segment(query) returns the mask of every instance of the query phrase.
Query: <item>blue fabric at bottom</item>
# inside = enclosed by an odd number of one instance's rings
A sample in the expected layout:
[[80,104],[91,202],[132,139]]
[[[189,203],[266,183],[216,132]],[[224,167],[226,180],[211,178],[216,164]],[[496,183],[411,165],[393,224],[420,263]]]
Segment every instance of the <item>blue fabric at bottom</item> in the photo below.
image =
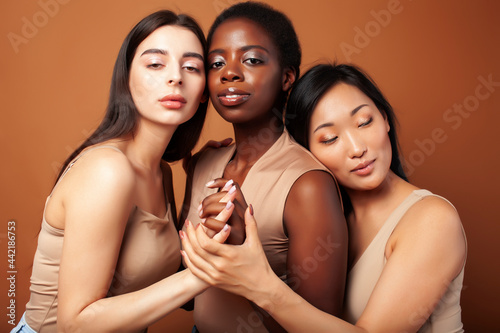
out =
[[10,333],[38,333],[35,331],[26,323],[25,318],[25,314],[23,314],[23,315],[17,326],[10,331]]

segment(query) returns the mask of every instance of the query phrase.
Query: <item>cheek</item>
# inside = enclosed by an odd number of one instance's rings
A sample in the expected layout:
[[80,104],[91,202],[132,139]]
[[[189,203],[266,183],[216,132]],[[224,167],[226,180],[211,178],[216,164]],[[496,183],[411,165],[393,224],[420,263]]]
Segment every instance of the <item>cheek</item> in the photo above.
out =
[[342,154],[338,150],[333,147],[324,145],[317,143],[318,144],[311,145],[310,149],[314,156],[333,173],[339,173],[342,169]]

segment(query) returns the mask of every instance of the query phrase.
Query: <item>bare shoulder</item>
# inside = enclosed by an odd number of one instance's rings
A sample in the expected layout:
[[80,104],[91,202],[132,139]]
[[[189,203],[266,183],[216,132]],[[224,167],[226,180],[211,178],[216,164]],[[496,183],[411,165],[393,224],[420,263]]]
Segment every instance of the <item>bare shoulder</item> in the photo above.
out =
[[462,235],[462,227],[460,218],[457,211],[449,202],[442,198],[431,195],[423,198],[412,206],[405,215],[402,220],[402,221],[406,227],[411,228],[426,230],[430,232],[447,233],[454,231]]
[[414,250],[418,248],[422,254],[426,253],[436,259],[441,257],[454,266],[454,271],[460,270],[463,265],[466,254],[466,241],[460,218],[456,210],[448,201],[436,196],[426,196],[412,206],[402,218],[391,237],[390,243],[393,249],[396,247],[412,249]]
[[112,188],[116,191],[129,191],[134,188],[136,176],[133,168],[129,160],[122,152],[109,148],[95,149],[84,154],[78,160],[72,167],[63,180],[71,188],[77,186],[82,189],[91,187],[101,189]]
[[334,192],[333,195],[337,195],[337,188],[336,182],[332,175],[325,171],[319,170],[312,170],[301,175],[295,182],[292,187],[290,192],[294,193],[300,197],[306,198],[313,197],[324,194],[324,191],[329,192]]

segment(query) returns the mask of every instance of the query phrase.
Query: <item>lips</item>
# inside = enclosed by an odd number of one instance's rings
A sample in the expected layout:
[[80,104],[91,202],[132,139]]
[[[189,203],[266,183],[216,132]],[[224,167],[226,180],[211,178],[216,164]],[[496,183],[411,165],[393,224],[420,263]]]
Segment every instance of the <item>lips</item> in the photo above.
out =
[[169,109],[179,109],[183,107],[186,103],[186,101],[181,95],[177,94],[169,94],[160,99],[159,101],[161,105]]
[[375,158],[374,160],[366,161],[358,164],[355,168],[350,171],[358,175],[367,175],[371,173],[374,167]]
[[236,106],[241,104],[245,102],[249,99],[250,95],[251,94],[247,92],[236,88],[231,87],[226,89],[225,89],[218,93],[217,97],[221,104],[225,106]]

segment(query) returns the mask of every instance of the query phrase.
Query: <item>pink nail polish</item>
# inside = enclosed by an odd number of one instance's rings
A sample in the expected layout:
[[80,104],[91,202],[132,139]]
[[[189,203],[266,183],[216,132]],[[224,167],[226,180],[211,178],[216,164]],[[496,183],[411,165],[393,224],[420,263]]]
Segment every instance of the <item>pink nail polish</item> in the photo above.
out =
[[207,186],[207,187],[212,185],[216,182],[213,180],[209,181],[208,184],[207,182],[205,186]]
[[228,181],[227,181],[223,188],[223,189],[227,189],[228,188],[232,185],[234,181],[232,179]]
[[225,232],[229,229],[229,225],[227,224],[226,223],[224,227],[223,228],[224,233]]
[[228,192],[228,194],[232,194],[233,193],[236,191],[236,186],[235,188],[234,184]]
[[230,210],[231,208],[234,204],[230,201],[228,201],[225,208],[226,210]]

